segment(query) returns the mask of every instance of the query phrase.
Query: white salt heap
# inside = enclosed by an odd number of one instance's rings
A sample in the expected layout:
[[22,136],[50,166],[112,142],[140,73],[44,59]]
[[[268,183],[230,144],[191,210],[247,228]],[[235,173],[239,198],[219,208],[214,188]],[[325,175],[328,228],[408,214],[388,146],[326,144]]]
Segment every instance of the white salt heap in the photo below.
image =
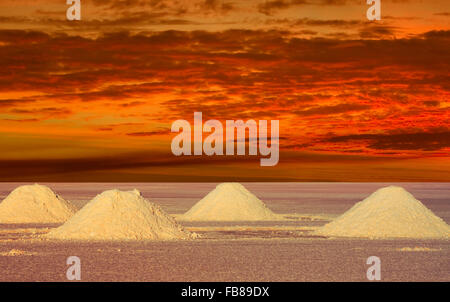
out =
[[141,196],[140,192],[136,190],[132,191],[109,190],[98,195],[86,205],[69,220],[63,225],[46,234],[45,237],[53,239],[74,240],[153,240],[184,239],[195,238],[196,234],[186,231],[171,217],[167,214],[158,206],[148,201]]
[[270,220],[277,220],[280,218],[264,205],[264,203],[239,183],[222,183],[198,202],[187,212],[179,218],[180,220],[195,221],[247,221]]
[[9,194],[0,204],[0,223],[8,223],[12,224],[23,223],[59,223],[64,222],[68,219],[75,213],[76,209],[73,205],[56,194],[49,188],[42,185],[35,184],[33,185],[25,185],[18,187]]
[[336,237],[353,237],[376,238],[450,238],[450,227],[440,218],[435,215],[411,194],[401,187],[395,186],[389,186],[378,190],[362,201],[357,203],[349,210],[334,220],[315,231],[316,235]]

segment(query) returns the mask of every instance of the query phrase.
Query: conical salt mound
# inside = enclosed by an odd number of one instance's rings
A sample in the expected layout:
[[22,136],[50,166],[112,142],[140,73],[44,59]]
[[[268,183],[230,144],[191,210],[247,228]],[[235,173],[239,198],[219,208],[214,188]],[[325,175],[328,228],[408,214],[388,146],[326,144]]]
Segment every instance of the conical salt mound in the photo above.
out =
[[315,231],[316,235],[336,237],[353,237],[376,238],[450,238],[450,227],[440,218],[435,215],[411,194],[401,187],[393,186],[389,186],[378,190],[362,201],[357,203],[349,210],[339,217]]
[[278,218],[264,203],[239,183],[222,183],[193,206],[190,210],[180,217],[181,220],[194,221],[247,221],[270,220],[277,220]]
[[64,224],[45,235],[46,238],[68,240],[155,240],[184,239],[195,238],[196,234],[186,231],[171,217],[167,214],[158,206],[148,201],[141,196],[140,192],[136,190],[132,191],[109,190],[98,195],[86,205]]
[[35,184],[33,185],[25,185],[18,187],[9,194],[0,204],[0,223],[16,224],[37,223],[35,224],[54,223],[60,223],[64,222],[72,216],[76,212],[76,208],[73,205],[56,194],[49,188],[42,185]]

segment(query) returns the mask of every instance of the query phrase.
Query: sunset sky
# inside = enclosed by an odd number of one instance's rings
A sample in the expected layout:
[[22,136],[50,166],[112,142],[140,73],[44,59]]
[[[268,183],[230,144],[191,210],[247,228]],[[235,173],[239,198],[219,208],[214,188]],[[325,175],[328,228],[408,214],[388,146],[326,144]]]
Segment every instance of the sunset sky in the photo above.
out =
[[[366,181],[450,181],[450,0],[381,0],[381,21],[367,21],[365,0],[166,0],[82,0],[82,21],[66,21],[66,0],[1,0],[0,8],[0,181]],[[175,134],[170,132],[171,123],[178,119],[193,120],[194,111],[202,112],[204,119],[280,120],[280,161],[276,167],[259,167],[259,157],[193,156],[176,157],[171,153],[170,144]]]

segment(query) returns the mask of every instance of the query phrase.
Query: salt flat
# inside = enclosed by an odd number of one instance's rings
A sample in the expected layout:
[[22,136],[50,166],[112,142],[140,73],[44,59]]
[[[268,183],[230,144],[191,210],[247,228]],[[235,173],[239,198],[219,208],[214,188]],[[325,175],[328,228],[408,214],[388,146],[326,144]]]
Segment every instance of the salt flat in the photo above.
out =
[[[44,240],[40,237],[59,224],[35,225],[31,224],[13,225],[0,225],[0,281],[66,281],[66,259],[70,256],[79,256],[82,264],[82,280],[87,281],[366,281],[367,257],[375,255],[381,259],[382,281],[450,281],[450,240],[398,239],[371,240],[367,239],[329,239],[312,235],[313,230],[327,223],[326,219],[342,214],[356,202],[362,200],[375,190],[386,185],[377,183],[353,184],[302,183],[298,184],[275,183],[263,184],[244,184],[276,213],[299,213],[298,217],[321,217],[325,220],[292,219],[288,221],[240,222],[180,222],[186,229],[203,235],[200,239],[184,241],[136,242],[59,242]],[[214,188],[217,184],[46,184],[63,197],[80,207],[103,190],[114,188],[125,190],[139,189],[146,198],[159,204],[168,213],[179,215],[183,213]],[[428,183],[400,184],[449,224],[450,212],[450,184]],[[17,184],[1,183],[0,194],[3,199]]]
[[[402,240],[383,240],[379,241],[342,239],[336,240],[293,238],[295,239],[272,238],[274,239],[244,239],[238,240],[228,239],[202,240],[185,242],[107,243],[52,243],[36,242],[32,244],[24,241],[0,243],[0,252],[14,250],[23,252],[14,256],[0,254],[0,281],[65,281],[66,262],[67,256],[76,255],[81,259],[82,271],[82,280],[87,281],[366,281],[366,260],[369,256],[376,255],[382,260],[382,281],[450,281],[449,263],[450,257],[450,246],[449,242]],[[402,251],[398,249],[423,247],[417,251]],[[424,247],[430,250],[424,252]]]

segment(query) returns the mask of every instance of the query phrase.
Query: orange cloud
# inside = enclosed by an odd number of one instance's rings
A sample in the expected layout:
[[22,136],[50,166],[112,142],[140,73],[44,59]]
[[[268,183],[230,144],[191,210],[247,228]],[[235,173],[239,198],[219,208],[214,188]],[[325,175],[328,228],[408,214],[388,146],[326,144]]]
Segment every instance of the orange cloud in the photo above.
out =
[[[65,9],[60,1],[40,2],[23,10],[1,10],[0,27],[0,129],[4,151],[0,158],[5,166],[12,158],[18,170],[32,176],[48,164],[48,178],[69,172],[58,168],[62,163],[68,167],[79,166],[77,177],[95,170],[100,180],[109,171],[118,171],[131,179],[147,179],[140,174],[151,173],[156,179],[167,168],[183,180],[195,166],[204,169],[203,177],[210,178],[214,166],[231,172],[235,159],[245,167],[244,179],[256,178],[261,171],[252,169],[252,158],[208,159],[208,167],[197,160],[174,158],[170,153],[170,124],[177,119],[192,120],[194,111],[202,111],[205,119],[280,119],[281,150],[280,167],[274,178],[281,180],[306,179],[306,175],[292,175],[285,163],[304,164],[312,171],[326,162],[332,175],[334,168],[353,179],[351,173],[343,173],[351,158],[374,167],[382,161],[396,167],[395,160],[416,160],[424,167],[434,166],[436,158],[448,157],[449,94],[450,30],[443,21],[448,11],[446,2],[442,2],[442,11],[435,11],[434,6],[416,2],[385,1],[385,19],[380,23],[368,22],[358,13],[344,8],[362,6],[354,1],[260,1],[236,2],[200,0],[183,2],[134,0],[130,1],[94,1],[86,9],[86,18],[80,23],[69,23],[57,13]],[[412,170],[404,166],[392,179],[408,178]],[[407,4],[401,15],[393,14],[391,8]],[[309,178],[327,180],[325,171]],[[332,8],[336,14],[317,14],[318,9],[325,12]],[[5,1],[0,7],[12,6],[13,2]],[[293,14],[292,9],[302,7],[302,12]],[[121,164],[107,163],[115,157]],[[437,171],[430,179],[438,179]],[[92,164],[99,159],[102,165]]]

